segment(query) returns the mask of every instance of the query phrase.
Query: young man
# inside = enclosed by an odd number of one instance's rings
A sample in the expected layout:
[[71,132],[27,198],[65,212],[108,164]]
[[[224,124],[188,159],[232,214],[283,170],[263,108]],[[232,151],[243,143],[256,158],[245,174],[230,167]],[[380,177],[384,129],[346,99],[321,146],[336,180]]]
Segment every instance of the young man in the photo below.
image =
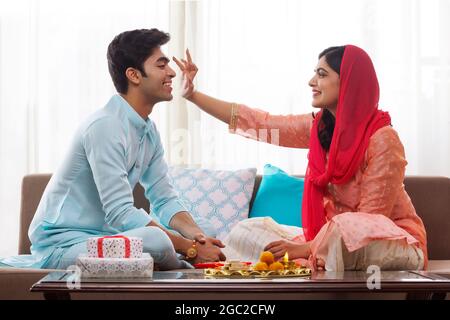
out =
[[[62,165],[52,177],[45,191],[29,230],[29,236],[32,243],[31,256],[22,256],[5,259],[4,263],[22,266],[64,269],[73,264],[80,253],[86,253],[86,238],[118,234],[143,238],[144,252],[149,252],[161,270],[191,267],[189,263],[179,258],[178,253],[187,257],[190,262],[225,260],[220,248],[224,246],[219,240],[206,236],[180,202],[167,177],[167,165],[163,158],[164,152],[156,126],[148,117],[157,102],[172,100],[172,80],[176,75],[169,65],[169,60],[159,48],[170,40],[169,35],[156,29],[126,31],[115,37],[109,46],[107,55],[109,71],[118,94],[113,96],[105,107],[96,112],[81,125]],[[138,181],[144,187],[146,196],[152,205],[153,213],[160,219],[161,223],[178,232],[172,232],[160,226],[142,209],[133,206],[133,190]]]

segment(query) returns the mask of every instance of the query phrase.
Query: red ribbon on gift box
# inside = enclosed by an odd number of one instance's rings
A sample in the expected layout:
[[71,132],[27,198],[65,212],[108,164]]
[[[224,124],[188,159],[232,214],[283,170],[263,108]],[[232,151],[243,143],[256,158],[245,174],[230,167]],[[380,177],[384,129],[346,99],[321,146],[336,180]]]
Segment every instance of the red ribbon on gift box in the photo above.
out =
[[118,236],[105,236],[97,239],[97,246],[98,256],[99,258],[103,258],[103,243],[104,239],[113,238],[119,238],[124,239],[125,245],[125,258],[130,258],[131,247],[130,240],[128,237],[120,235],[116,235]]

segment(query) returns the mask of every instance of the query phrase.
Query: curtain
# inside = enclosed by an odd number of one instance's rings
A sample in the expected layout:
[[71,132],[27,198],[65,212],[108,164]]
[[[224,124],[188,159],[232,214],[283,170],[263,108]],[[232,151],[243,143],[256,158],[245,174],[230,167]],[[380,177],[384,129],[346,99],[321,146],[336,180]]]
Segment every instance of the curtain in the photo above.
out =
[[[380,81],[381,95],[380,107],[391,113],[393,124],[404,144],[408,163],[407,174],[450,176],[449,132],[450,58],[450,0],[345,0],[341,1],[283,0],[247,0],[243,1],[225,0],[174,1],[164,0],[63,0],[1,0],[0,6],[0,256],[16,253],[19,225],[20,184],[23,176],[30,173],[55,172],[79,123],[91,113],[103,106],[115,91],[107,70],[106,53],[107,46],[114,36],[125,30],[156,27],[171,33],[172,39],[163,49],[169,57],[183,55],[186,47],[190,48],[194,60],[200,69],[195,83],[198,90],[222,99],[264,109],[274,114],[311,113],[311,91],[307,84],[317,63],[317,55],[324,49],[332,45],[354,44],[363,47],[372,58]],[[265,163],[271,163],[290,173],[301,174],[305,172],[307,151],[277,147],[260,143],[229,134],[226,125],[200,111],[177,94],[180,81],[175,81],[174,101],[158,104],[151,116],[160,130],[168,163],[178,165],[227,169],[256,166],[260,171]],[[179,73],[176,64],[171,65]]]
[[[0,257],[17,253],[21,178],[28,173],[53,173],[61,161],[78,125],[91,113],[104,106],[115,91],[108,71],[106,56],[107,47],[114,36],[125,30],[156,27],[169,32],[170,1],[131,0],[127,2],[114,0],[21,0],[7,1],[1,0],[0,5],[0,188]],[[158,107],[162,109],[168,104],[162,104]],[[161,114],[154,117],[164,119]]]
[[[200,68],[196,88],[217,97],[263,109],[275,114],[308,113],[314,110],[311,106],[311,90],[308,84],[317,62],[317,56],[325,48],[336,45],[355,44],[365,49],[372,58],[379,78],[381,93],[380,107],[391,113],[393,124],[404,144],[408,162],[407,175],[450,175],[449,133],[450,69],[450,23],[447,18],[450,14],[450,0],[407,0],[385,1],[372,0],[316,1],[301,0],[261,1],[229,1],[200,1],[198,13],[198,33],[190,35],[198,41],[198,48],[193,54]],[[277,165],[291,173],[301,173],[305,172],[307,151],[283,148],[264,144],[229,135],[225,126],[205,114],[201,114],[202,146],[207,147],[199,158],[201,165],[224,166],[257,166],[260,170],[266,162]]]

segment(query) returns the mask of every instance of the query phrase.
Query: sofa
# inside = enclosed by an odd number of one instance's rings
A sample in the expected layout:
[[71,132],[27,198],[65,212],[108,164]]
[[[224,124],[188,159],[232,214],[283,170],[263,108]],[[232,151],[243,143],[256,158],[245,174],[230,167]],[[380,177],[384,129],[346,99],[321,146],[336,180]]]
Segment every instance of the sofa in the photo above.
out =
[[[405,181],[405,187],[418,213],[423,220],[427,231],[428,241],[429,263],[428,270],[439,272],[450,272],[450,178],[444,177],[406,176]],[[18,254],[30,254],[30,241],[27,234],[30,224],[44,190],[51,176],[50,174],[32,174],[24,177],[22,184]],[[42,295],[28,291],[32,285],[42,278],[52,270],[32,269],[20,269],[5,267],[0,267],[0,299],[43,299]],[[149,211],[149,203],[144,194],[143,188],[138,184],[134,190],[135,206]],[[261,176],[256,176],[252,199],[250,203],[251,207],[261,181]],[[92,296],[92,298],[109,298],[116,299],[125,297],[98,297]]]

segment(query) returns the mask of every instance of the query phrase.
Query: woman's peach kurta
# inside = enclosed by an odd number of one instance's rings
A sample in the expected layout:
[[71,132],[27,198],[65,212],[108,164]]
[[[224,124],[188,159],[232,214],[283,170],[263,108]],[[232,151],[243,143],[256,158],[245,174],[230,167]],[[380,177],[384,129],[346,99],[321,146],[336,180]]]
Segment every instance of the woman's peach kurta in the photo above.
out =
[[[364,160],[356,174],[348,183],[341,185],[329,184],[327,194],[324,199],[324,205],[328,221],[338,214],[349,212],[359,212],[384,215],[390,219],[399,227],[416,239],[424,254],[426,266],[427,257],[426,234],[422,220],[417,214],[403,185],[406,163],[404,149],[396,131],[391,126],[380,128],[371,138]],[[230,131],[245,137],[291,148],[309,148],[309,143],[313,118],[313,114],[293,115],[273,115],[258,109],[254,109],[241,105],[234,105]],[[366,232],[370,232],[365,239],[375,239],[372,234],[377,234],[378,230],[371,228]],[[355,248],[362,247],[357,243],[345,243]]]

